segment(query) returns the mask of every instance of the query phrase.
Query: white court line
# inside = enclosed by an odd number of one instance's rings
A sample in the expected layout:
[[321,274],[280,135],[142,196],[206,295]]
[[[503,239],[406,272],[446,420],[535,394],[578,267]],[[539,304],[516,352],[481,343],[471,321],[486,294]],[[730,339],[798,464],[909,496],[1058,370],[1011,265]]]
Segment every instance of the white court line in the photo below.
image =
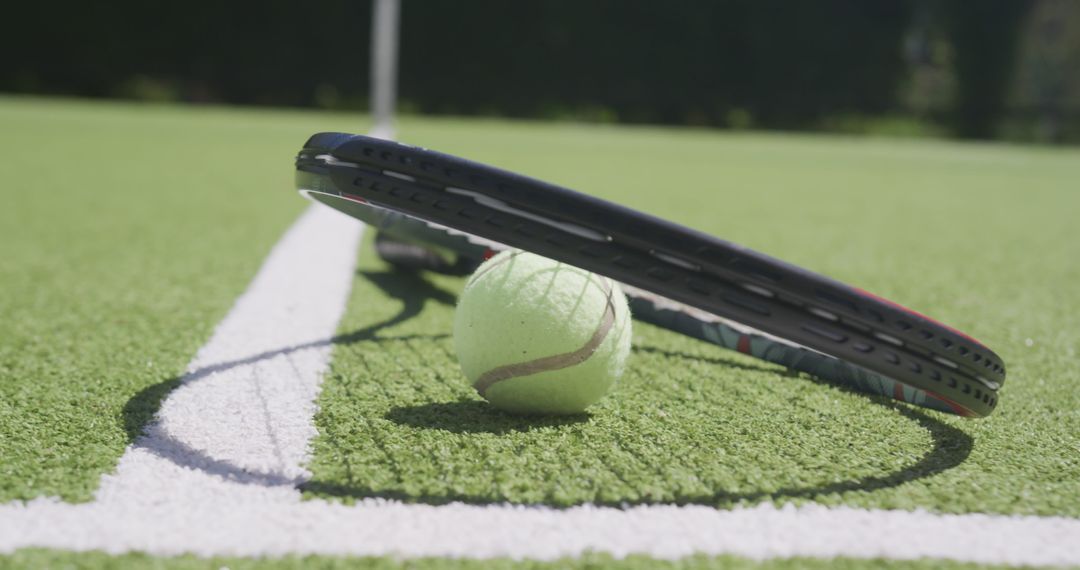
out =
[[1080,564],[1080,520],[1052,517],[953,515],[812,506],[778,508],[769,504],[725,511],[703,506],[642,506],[624,509],[584,506],[562,510],[543,507],[464,505],[429,506],[371,499],[352,506],[318,500],[302,501],[295,485],[306,478],[307,445],[314,434],[314,403],[352,280],[360,224],[318,205],[306,212],[275,248],[252,283],[191,364],[183,383],[167,397],[147,434],[127,449],[114,474],[104,476],[94,502],[74,505],[47,498],[0,506],[0,553],[28,547],[125,552],[242,556],[300,554],[555,558],[596,550],[619,556],[638,553],[669,559],[692,554],[735,554],[757,559],[794,556],[911,559],[927,557],[984,563],[1046,565]]

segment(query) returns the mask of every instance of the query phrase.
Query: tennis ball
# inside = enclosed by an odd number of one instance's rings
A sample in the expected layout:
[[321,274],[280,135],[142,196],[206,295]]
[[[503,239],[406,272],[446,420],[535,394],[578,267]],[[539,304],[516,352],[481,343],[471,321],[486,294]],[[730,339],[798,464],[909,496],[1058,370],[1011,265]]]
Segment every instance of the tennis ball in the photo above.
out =
[[462,370],[479,394],[496,407],[509,412],[524,414],[577,414],[603,397],[622,373],[630,350],[631,320],[625,296],[615,281],[574,267],[522,251],[504,251],[482,264],[468,280],[458,302],[453,329],[454,345]]

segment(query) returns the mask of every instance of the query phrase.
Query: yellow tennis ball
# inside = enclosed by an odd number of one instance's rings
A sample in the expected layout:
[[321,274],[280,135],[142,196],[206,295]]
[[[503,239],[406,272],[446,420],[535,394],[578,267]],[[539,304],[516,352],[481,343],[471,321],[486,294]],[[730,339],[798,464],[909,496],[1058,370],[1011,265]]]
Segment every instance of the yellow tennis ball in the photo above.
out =
[[604,396],[623,372],[631,344],[631,320],[625,296],[617,282],[575,267],[522,251],[504,251],[482,264],[468,280],[459,300],[454,323],[454,345],[462,370],[479,394],[500,409],[521,414],[579,414]]

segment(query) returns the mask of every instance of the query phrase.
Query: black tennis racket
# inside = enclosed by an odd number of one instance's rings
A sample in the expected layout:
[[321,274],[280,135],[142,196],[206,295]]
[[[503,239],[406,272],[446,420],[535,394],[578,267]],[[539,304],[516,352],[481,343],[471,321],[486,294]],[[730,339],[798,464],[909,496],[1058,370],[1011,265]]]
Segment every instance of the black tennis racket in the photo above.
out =
[[859,390],[942,411],[973,417],[984,417],[994,410],[1006,372],[1002,360],[987,347],[965,334],[880,297],[748,249],[624,207],[531,178],[437,152],[370,137],[340,133],[319,133],[310,138],[296,158],[296,187],[301,193],[380,229],[379,255],[399,265],[457,274],[467,273],[493,251],[507,247],[523,249],[624,282],[635,318]]

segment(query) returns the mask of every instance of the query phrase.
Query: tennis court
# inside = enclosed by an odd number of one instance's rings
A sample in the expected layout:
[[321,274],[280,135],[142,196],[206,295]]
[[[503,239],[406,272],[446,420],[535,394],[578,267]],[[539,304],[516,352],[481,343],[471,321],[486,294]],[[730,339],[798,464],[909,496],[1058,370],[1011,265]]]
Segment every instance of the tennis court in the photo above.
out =
[[[1079,155],[1075,149],[980,143],[473,119],[403,118],[397,138],[545,179],[735,241],[903,303],[973,335],[998,351],[1010,369],[997,412],[974,421],[867,396],[638,322],[628,371],[612,393],[582,417],[529,419],[494,412],[462,378],[451,349],[453,310],[465,278],[396,271],[373,254],[373,233],[328,210],[315,217],[290,185],[293,155],[312,131],[367,128],[364,116],[321,112],[198,108],[9,97],[0,99],[3,195],[0,217],[0,566],[19,567],[511,567],[864,567],[868,558],[887,568],[925,567],[1079,563],[1075,543],[1033,552],[1009,544],[1038,544],[1040,532],[1075,538],[1080,508],[1080,367],[1077,363],[1080,259]],[[250,313],[270,315],[256,288],[270,286],[270,260],[307,259],[325,287],[311,324],[288,312],[278,334],[218,325],[248,302]],[[996,551],[910,544],[900,535],[881,540],[904,550],[837,542],[837,529],[807,527],[805,522],[839,513],[859,523],[850,533],[888,534],[918,524],[1007,529]],[[205,488],[206,511],[184,500],[122,499],[105,492],[170,489],[117,484],[133,445],[188,476],[218,477],[226,487]],[[285,517],[326,530],[336,521],[367,534],[267,546],[239,528],[255,516]],[[785,542],[778,522],[740,539],[761,542],[738,549],[696,525],[752,529],[787,517],[805,534]],[[189,437],[179,449],[137,445],[156,413]],[[169,538],[131,549],[137,527],[170,519]],[[251,457],[228,465],[245,442],[265,438],[284,455]],[[285,382],[250,391],[282,365],[296,366],[303,390]],[[216,386],[221,409],[199,408],[199,384]],[[236,343],[238,360],[214,361],[212,343]],[[300,489],[276,511],[255,498]],[[690,548],[716,538],[717,551],[685,557],[678,536]],[[244,347],[263,338],[286,354],[243,353]],[[318,240],[281,245],[308,226],[321,228]],[[506,541],[458,537],[453,523]],[[274,308],[304,295],[283,285]],[[625,525],[604,538],[604,520]],[[219,538],[183,528],[213,526]],[[826,541],[819,554],[805,544]],[[263,425],[280,413],[292,419]]]

